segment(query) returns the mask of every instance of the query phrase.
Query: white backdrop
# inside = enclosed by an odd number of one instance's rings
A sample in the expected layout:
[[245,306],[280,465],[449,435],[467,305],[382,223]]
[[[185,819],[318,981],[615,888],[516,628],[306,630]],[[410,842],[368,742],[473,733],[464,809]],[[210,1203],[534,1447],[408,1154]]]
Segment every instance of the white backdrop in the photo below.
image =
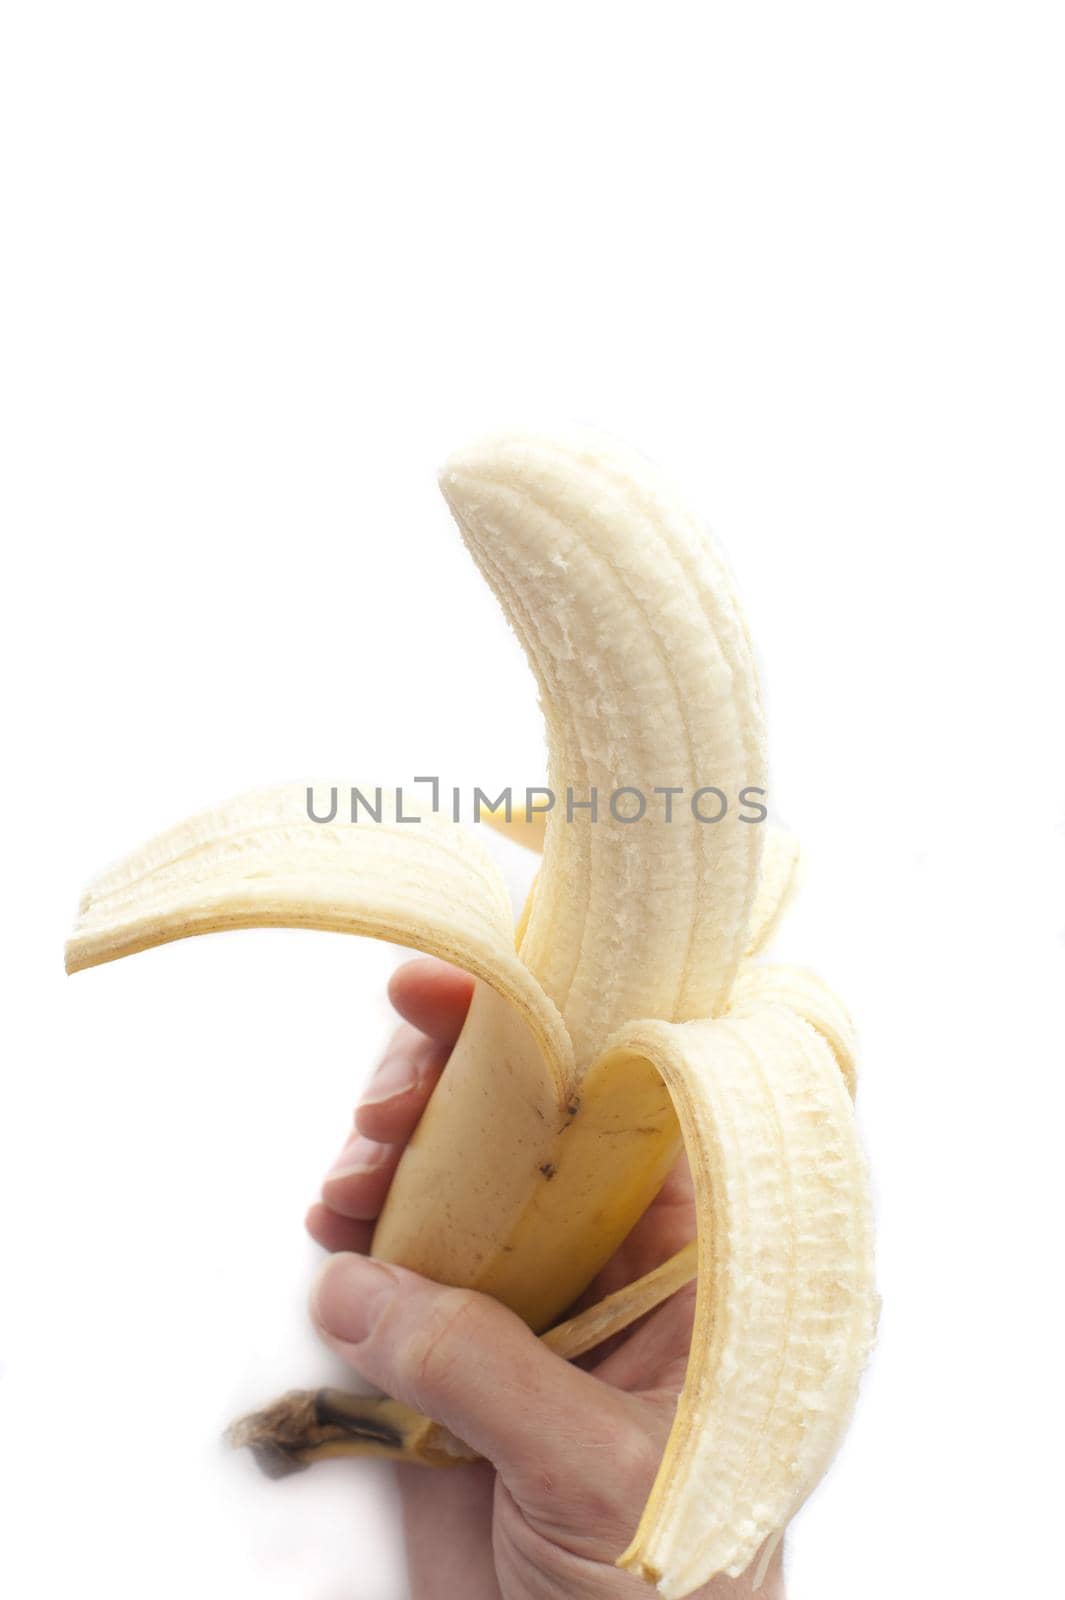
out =
[[[818,967],[847,997],[864,1033],[860,1112],[878,1187],[882,1337],[846,1450],[788,1541],[791,1600],[1047,1593],[1060,1495],[1059,1304],[1063,930],[1062,591],[1062,15],[1054,4],[557,4],[16,3],[4,8],[0,54],[6,707],[3,1142],[0,1429],[4,1578],[21,1600],[73,1594],[399,1600],[405,1587],[388,1474],[342,1463],[272,1486],[218,1443],[228,1417],[287,1386],[338,1373],[306,1325],[305,1293],[317,1256],[300,1223],[388,1025],[381,994],[394,952],[328,935],[261,933],[194,941],[65,981],[60,949],[85,879],[158,828],[244,787],[332,772],[386,782],[433,770],[464,785],[536,782],[543,770],[540,725],[524,663],[458,543],[434,484],[436,462],[471,431],[500,422],[587,419],[626,436],[663,462],[719,531],[745,594],[770,701],[774,809],[804,840],[808,884],[779,941],[782,954]],[[516,886],[530,863],[499,846]]]

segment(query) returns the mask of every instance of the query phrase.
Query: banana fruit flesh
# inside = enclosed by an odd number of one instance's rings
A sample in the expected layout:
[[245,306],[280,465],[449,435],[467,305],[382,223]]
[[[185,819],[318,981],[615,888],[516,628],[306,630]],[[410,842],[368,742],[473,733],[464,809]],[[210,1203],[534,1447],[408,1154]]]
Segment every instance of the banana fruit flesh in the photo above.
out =
[[[467,547],[521,641],[540,690],[555,805],[542,830],[543,861],[517,934],[502,877],[475,832],[428,812],[412,827],[384,803],[380,820],[323,825],[309,819],[305,788],[288,786],[244,797],[164,834],[92,884],[67,951],[70,971],[188,935],[247,926],[302,926],[365,934],[442,956],[478,979],[464,1031],[396,1174],[374,1236],[373,1253],[444,1281],[494,1294],[539,1331],[554,1324],[624,1240],[684,1147],[696,1182],[699,1225],[697,1315],[686,1386],[657,1482],[623,1565],[682,1597],[719,1572],[738,1574],[769,1546],[824,1471],[844,1429],[875,1326],[868,1185],[852,1114],[855,1050],[845,1010],[813,974],[758,961],[794,884],[797,851],[785,834],[738,814],[737,796],[766,789],[762,706],[749,638],[730,579],[704,530],[641,458],[593,435],[494,437],[458,454],[444,468],[440,483]],[[515,834],[536,845],[541,829],[518,823]]]

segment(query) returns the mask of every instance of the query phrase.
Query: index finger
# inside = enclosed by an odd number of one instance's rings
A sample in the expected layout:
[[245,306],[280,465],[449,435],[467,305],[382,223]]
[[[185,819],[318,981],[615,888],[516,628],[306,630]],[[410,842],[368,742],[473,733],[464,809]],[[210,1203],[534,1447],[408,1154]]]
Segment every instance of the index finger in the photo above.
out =
[[388,986],[389,999],[401,1017],[433,1040],[450,1048],[459,1037],[472,997],[475,980],[468,974],[436,958],[422,957],[404,964],[393,973]]

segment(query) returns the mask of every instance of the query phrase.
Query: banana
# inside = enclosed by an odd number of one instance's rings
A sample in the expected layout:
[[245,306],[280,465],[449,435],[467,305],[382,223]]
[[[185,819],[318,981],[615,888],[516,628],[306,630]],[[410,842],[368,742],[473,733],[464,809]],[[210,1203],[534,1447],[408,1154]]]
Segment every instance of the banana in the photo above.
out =
[[[441,956],[477,978],[469,1015],[446,1071],[401,1161],[375,1232],[373,1253],[443,1281],[492,1293],[539,1331],[552,1326],[606,1262],[654,1197],[683,1145],[695,1176],[699,1216],[697,1312],[688,1379],[658,1479],[623,1564],[681,1597],[718,1572],[738,1573],[771,1544],[824,1470],[846,1423],[875,1324],[867,1180],[853,1124],[854,1030],[839,1001],[810,973],[758,963],[797,877],[794,842],[743,810],[767,788],[762,706],[749,637],[729,576],[704,530],[642,458],[594,435],[493,437],[451,458],[440,484],[471,556],[502,605],[534,671],[545,720],[553,807],[544,819],[512,819],[508,832],[543,855],[518,931],[513,926],[504,882],[474,831],[378,795],[377,820],[315,822],[305,788],[287,786],[243,797],[163,835],[91,885],[66,954],[72,971],[187,935],[248,926],[302,926],[366,934]],[[294,1459],[358,1447],[351,1415],[335,1397],[318,1409],[302,1401],[283,1418]],[[377,1434],[424,1461],[457,1458],[427,1421],[376,1413]],[[608,1308],[612,1329],[643,1313],[659,1279]]]

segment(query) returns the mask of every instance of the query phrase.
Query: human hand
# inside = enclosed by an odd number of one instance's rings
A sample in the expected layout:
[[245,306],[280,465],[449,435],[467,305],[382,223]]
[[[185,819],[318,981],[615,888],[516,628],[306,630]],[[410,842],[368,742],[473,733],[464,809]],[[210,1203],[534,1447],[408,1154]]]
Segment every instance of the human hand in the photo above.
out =
[[[418,959],[397,969],[388,992],[403,1021],[363,1096],[352,1132],[306,1221],[313,1238],[332,1253],[312,1292],[313,1315],[323,1336],[360,1374],[385,1392],[444,1424],[486,1460],[443,1469],[398,1466],[412,1597],[421,1600],[617,1600],[649,1594],[648,1585],[612,1565],[631,1539],[658,1467],[685,1374],[695,1298],[692,1284],[631,1329],[577,1364],[565,1361],[544,1347],[519,1318],[487,1296],[439,1286],[404,1269],[367,1259],[374,1225],[398,1162],[461,1029],[474,987],[470,977],[436,960]],[[581,1300],[586,1305],[641,1276],[681,1249],[696,1233],[690,1178],[682,1159],[650,1208]],[[702,1600],[744,1600],[753,1593],[750,1578],[718,1578],[697,1592]],[[759,1600],[784,1600],[779,1549],[758,1591]]]

